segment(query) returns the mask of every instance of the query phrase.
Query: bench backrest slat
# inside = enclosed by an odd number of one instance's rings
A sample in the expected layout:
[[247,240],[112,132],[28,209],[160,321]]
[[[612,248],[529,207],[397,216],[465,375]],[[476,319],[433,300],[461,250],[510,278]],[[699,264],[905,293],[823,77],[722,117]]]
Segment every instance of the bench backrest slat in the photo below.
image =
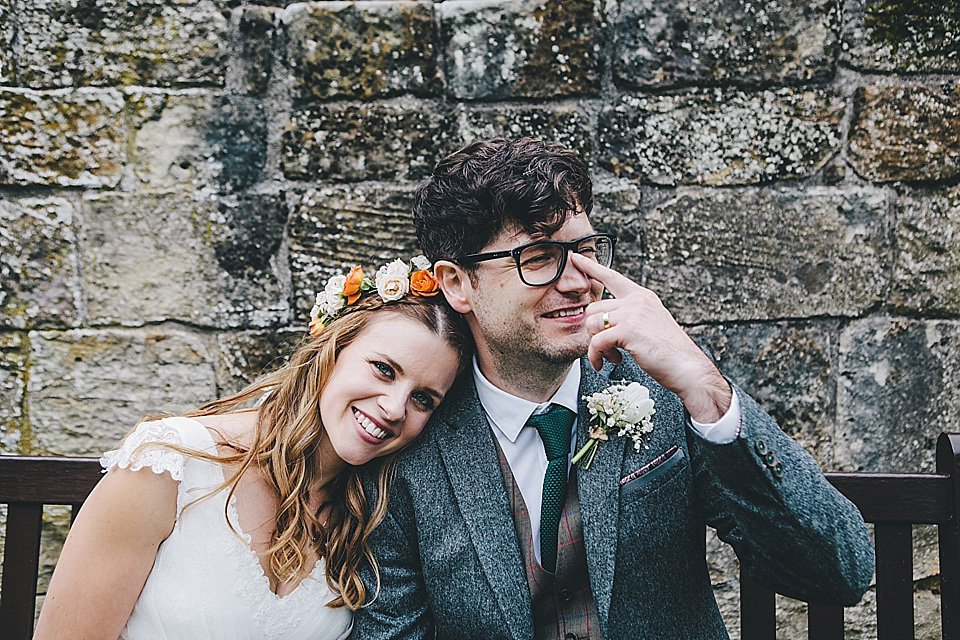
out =
[[888,522],[907,522],[915,524],[935,524],[947,521],[952,517],[954,492],[951,476],[942,473],[931,474],[843,473],[832,472],[825,474],[830,482],[856,505],[867,522],[877,523]]
[[880,523],[875,526],[878,640],[892,640],[914,637],[914,622],[912,562],[912,532],[910,524],[898,524]]
[[16,503],[20,502],[50,504],[78,504],[83,502],[102,475],[98,460],[94,458],[68,458],[0,456],[0,503]]
[[808,609],[808,640],[843,640],[844,636],[843,617],[843,608],[839,606],[809,604]]
[[9,504],[8,509],[2,580],[0,584],[0,626],[4,631],[4,637],[15,638],[28,638],[32,636],[35,612],[39,562],[39,553],[43,504]]

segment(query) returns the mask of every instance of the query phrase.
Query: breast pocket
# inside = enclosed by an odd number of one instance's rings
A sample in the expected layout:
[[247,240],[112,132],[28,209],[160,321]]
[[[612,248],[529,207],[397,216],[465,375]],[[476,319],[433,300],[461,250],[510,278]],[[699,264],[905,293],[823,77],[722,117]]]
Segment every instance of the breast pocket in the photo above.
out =
[[652,462],[624,478],[620,487],[620,497],[622,502],[632,502],[655,491],[666,484],[682,470],[684,458],[684,450],[675,445]]

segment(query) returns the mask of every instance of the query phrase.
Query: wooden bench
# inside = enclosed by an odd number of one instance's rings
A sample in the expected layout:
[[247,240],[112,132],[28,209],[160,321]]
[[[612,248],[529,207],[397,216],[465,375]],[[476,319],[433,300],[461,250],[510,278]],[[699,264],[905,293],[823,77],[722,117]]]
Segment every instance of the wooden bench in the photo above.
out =
[[27,640],[32,638],[36,604],[43,505],[70,505],[72,509],[71,522],[85,499],[102,476],[98,460],[94,458],[14,457],[0,455],[0,504],[7,504],[6,533],[4,548],[2,580],[0,584],[0,628],[4,640]]
[[[942,434],[937,445],[937,472],[933,474],[828,473],[826,477],[860,509],[866,521],[874,523],[877,559],[877,598],[878,640],[905,640],[913,637],[912,524],[936,524],[939,530],[940,584],[943,640],[960,640],[960,447],[960,435]],[[0,625],[4,640],[28,640],[32,634],[36,601],[42,509],[45,504],[72,505],[74,514],[101,476],[97,459],[16,457],[0,456],[0,503],[9,504],[0,599]],[[776,636],[775,594],[744,579],[741,583],[741,640],[774,640]],[[843,608],[810,605],[808,616],[808,637],[812,640],[843,639]]]
[[[866,522],[874,524],[875,537],[878,640],[904,640],[914,638],[912,524],[938,524],[939,544],[941,622],[943,640],[960,640],[960,468],[960,434],[940,434],[937,445],[935,474],[828,473],[827,478],[860,509]],[[773,640],[776,636],[775,593],[741,578],[741,640]],[[813,640],[841,640],[844,636],[842,607],[809,605],[808,610],[808,639]]]

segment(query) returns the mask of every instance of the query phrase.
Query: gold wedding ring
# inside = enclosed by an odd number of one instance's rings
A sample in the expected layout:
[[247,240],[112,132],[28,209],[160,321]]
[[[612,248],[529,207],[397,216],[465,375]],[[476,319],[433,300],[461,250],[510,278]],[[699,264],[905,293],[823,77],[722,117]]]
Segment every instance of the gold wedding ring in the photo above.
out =
[[609,319],[609,312],[605,312],[602,314],[603,326],[604,330],[610,329],[611,325]]

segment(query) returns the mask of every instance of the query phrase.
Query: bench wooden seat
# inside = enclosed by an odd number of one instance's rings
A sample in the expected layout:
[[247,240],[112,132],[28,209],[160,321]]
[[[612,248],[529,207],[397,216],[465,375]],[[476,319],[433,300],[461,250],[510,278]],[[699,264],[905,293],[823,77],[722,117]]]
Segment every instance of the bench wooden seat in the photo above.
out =
[[[944,640],[960,640],[960,434],[941,434],[937,447],[936,474],[828,473],[826,477],[860,509],[866,522],[874,523],[877,559],[877,598],[878,640],[904,640],[913,636],[912,524],[937,524],[939,537],[941,617]],[[96,458],[49,458],[0,456],[0,504],[8,504],[2,580],[0,584],[0,625],[4,640],[27,640],[32,636],[36,598],[42,510],[44,504],[71,505],[75,512],[102,475]],[[776,634],[775,594],[743,578],[741,582],[741,640],[775,640]],[[843,608],[811,605],[808,609],[808,637],[812,640],[843,639]]]

